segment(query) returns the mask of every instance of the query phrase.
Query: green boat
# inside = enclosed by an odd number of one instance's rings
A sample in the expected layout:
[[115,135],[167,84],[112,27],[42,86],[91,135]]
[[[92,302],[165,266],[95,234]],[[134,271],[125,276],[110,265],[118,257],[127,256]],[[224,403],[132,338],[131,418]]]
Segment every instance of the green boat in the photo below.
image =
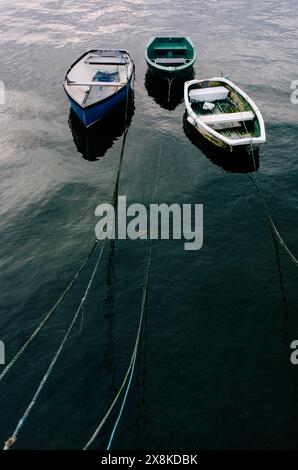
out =
[[194,45],[189,37],[153,37],[149,42],[146,48],[145,54],[145,58],[148,65],[153,74],[166,79],[181,79],[186,77],[190,72],[196,59],[196,51]]

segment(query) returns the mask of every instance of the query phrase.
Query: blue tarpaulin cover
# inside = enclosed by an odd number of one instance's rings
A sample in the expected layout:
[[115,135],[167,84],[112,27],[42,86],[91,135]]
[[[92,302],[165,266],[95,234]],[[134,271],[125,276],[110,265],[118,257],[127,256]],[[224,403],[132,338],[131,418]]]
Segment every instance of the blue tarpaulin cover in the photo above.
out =
[[93,81],[95,81],[110,82],[119,81],[119,72],[112,72],[112,73],[104,71],[98,71],[93,78]]

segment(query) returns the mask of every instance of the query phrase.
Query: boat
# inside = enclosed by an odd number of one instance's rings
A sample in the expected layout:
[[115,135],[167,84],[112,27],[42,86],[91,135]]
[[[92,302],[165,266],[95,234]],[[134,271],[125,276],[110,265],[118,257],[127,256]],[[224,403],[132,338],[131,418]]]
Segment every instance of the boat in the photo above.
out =
[[101,119],[114,109],[120,102],[126,98],[133,84],[134,70],[134,64],[128,51],[115,49],[102,49],[98,50],[91,50],[85,53],[70,67],[65,76],[64,87],[67,96],[70,103],[71,107],[85,126],[88,127]]
[[238,87],[232,82],[226,78],[222,77],[215,77],[215,78],[204,80],[193,80],[185,82],[184,89],[184,98],[188,122],[206,139],[221,148],[232,152],[238,149],[248,148],[253,149],[266,141],[266,132],[263,118],[260,111],[255,103]]
[[150,39],[145,51],[145,59],[151,71],[156,76],[168,79],[183,79],[189,74],[196,60],[196,50],[190,38],[188,37],[154,37]]

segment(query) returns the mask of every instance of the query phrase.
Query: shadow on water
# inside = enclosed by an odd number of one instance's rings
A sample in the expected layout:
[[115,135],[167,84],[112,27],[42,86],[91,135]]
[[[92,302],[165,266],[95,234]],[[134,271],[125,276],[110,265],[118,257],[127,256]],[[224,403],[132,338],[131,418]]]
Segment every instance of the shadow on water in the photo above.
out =
[[111,377],[110,392],[110,396],[115,396],[116,390],[116,370],[115,357],[113,336],[114,316],[115,298],[114,293],[114,289],[116,280],[116,276],[114,267],[115,245],[115,240],[111,240],[109,250],[108,263],[108,267],[106,279],[107,291],[105,302],[106,307],[104,316],[106,323],[106,347],[104,355],[104,359],[103,363],[106,373],[106,375]]
[[249,173],[257,171],[259,168],[259,149],[254,150],[254,156],[252,156],[251,152],[245,149],[241,149],[231,152],[217,147],[205,139],[188,123],[186,114],[184,114],[183,125],[185,133],[193,145],[194,145],[215,165],[220,166],[224,171],[234,173]]
[[[85,127],[71,108],[68,121],[77,151],[82,154],[83,158],[89,161],[95,161],[105,156],[106,152],[112,147],[114,143],[123,133],[125,129],[125,122],[127,127],[130,125],[135,110],[134,101],[134,94],[132,91],[129,95],[128,100],[125,100],[108,115],[97,123],[88,128]],[[127,106],[127,118],[126,115],[126,104]]]
[[159,78],[153,75],[149,68],[145,76],[145,87],[149,96],[153,98],[155,102],[163,108],[169,110],[174,110],[177,106],[183,102],[184,90],[184,83],[186,80],[190,80],[194,78],[194,70],[192,69],[190,70],[189,75],[182,80],[175,79],[171,82],[168,80]]

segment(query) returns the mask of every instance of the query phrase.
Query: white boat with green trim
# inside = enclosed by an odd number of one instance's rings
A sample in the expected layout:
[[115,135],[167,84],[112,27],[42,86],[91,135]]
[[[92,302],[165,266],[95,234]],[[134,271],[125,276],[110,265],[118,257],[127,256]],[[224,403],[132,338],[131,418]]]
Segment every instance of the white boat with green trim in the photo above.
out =
[[259,109],[252,99],[231,81],[222,77],[215,77],[215,78],[204,80],[192,80],[185,83],[184,96],[188,122],[195,127],[200,134],[211,142],[219,147],[232,151],[237,148],[250,147],[257,147],[266,141],[266,132],[263,118]]

